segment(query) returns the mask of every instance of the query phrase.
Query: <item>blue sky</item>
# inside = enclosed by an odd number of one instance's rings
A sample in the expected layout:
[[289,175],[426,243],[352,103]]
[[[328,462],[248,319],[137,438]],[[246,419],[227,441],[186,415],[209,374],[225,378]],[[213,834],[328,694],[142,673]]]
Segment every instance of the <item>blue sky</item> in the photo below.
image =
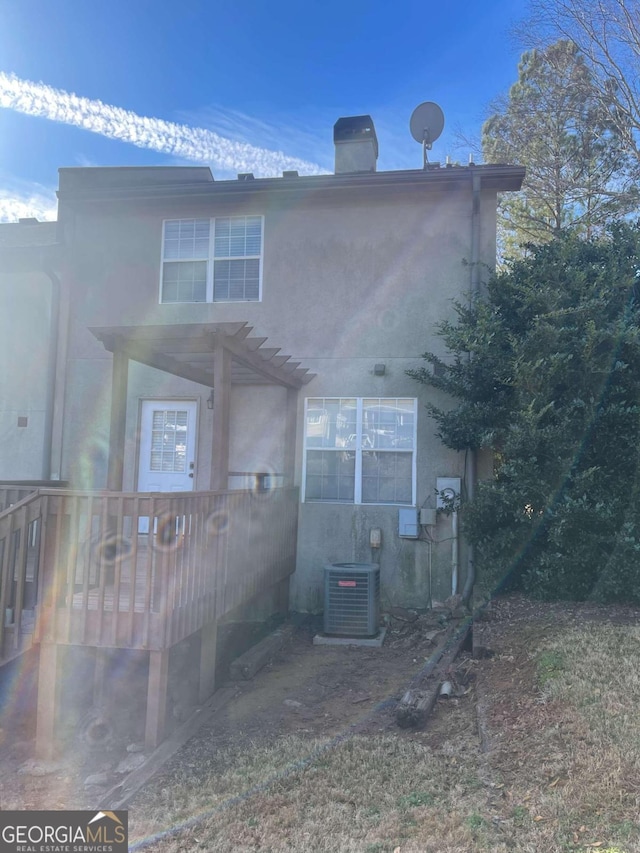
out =
[[408,124],[413,107],[426,100],[437,101],[447,120],[442,137],[435,144],[429,159],[443,161],[447,154],[466,163],[469,150],[459,144],[456,130],[476,139],[489,102],[516,80],[519,51],[509,40],[508,28],[526,13],[526,0],[475,0],[440,2],[405,0],[306,0],[246,0],[242,3],[200,0],[182,3],[147,0],[0,0],[0,222],[28,215],[51,218],[59,166],[209,164],[216,178],[234,177],[238,171],[254,171],[257,177],[296,167],[301,173],[330,172],[333,167],[332,126],[339,116],[369,113],[374,119],[380,146],[378,170],[421,167],[421,150],[409,135]]

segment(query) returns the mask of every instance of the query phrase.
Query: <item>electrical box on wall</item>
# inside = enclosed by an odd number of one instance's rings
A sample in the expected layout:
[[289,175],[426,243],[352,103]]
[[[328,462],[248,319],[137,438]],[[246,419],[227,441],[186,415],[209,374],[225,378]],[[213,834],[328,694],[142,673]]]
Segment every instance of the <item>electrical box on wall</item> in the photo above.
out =
[[443,509],[447,506],[446,502],[443,498],[443,492],[446,497],[452,498],[460,496],[461,490],[461,478],[457,477],[438,477],[436,481],[437,497],[437,509]]
[[415,506],[410,508],[399,508],[399,536],[402,538],[418,538],[419,533],[418,514],[418,510]]

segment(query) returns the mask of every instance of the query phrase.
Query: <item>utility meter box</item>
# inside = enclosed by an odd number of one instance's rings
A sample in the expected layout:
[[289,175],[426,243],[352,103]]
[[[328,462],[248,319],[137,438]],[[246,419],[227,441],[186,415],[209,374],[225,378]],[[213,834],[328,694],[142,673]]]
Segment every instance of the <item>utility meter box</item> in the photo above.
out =
[[457,477],[438,477],[436,482],[437,496],[437,509],[445,509],[447,505],[443,495],[450,498],[459,497],[461,492],[461,478]]
[[402,538],[410,538],[417,539],[419,534],[419,527],[418,510],[415,506],[410,508],[399,508],[399,536]]

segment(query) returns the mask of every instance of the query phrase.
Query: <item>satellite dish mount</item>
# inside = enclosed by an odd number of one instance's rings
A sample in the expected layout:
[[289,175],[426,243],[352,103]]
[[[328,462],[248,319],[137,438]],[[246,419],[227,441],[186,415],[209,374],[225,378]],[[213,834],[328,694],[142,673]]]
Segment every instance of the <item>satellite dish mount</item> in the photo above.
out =
[[431,150],[433,142],[440,136],[444,127],[444,115],[442,110],[435,102],[424,102],[415,108],[411,116],[410,123],[410,131],[414,139],[418,142],[422,144],[423,152],[423,169],[427,169],[428,161],[427,151]]

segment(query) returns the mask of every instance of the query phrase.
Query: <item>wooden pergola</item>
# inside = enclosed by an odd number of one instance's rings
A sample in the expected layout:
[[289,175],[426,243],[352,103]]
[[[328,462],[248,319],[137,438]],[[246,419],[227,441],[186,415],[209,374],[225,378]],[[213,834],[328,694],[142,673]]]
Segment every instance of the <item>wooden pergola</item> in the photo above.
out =
[[109,455],[107,487],[111,491],[122,491],[129,360],[135,361],[214,389],[211,490],[227,489],[229,467],[230,394],[232,384],[277,384],[287,389],[286,414],[286,445],[289,450],[286,456],[284,475],[286,484],[293,484],[296,426],[298,390],[315,376],[275,347],[265,347],[268,338],[250,336],[253,329],[247,322],[222,323],[92,327],[91,331],[113,355]]

